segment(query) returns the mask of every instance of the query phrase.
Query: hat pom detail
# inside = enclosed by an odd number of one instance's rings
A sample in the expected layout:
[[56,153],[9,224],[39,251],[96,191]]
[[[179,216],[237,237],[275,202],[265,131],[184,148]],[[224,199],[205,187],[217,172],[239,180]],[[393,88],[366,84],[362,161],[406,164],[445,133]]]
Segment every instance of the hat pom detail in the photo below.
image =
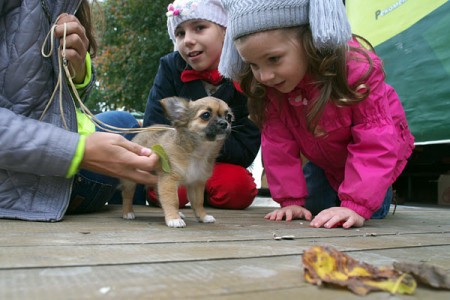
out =
[[319,49],[334,49],[337,47],[344,45],[350,40],[352,35],[345,8],[341,0],[310,0],[310,4],[309,21],[315,46]]

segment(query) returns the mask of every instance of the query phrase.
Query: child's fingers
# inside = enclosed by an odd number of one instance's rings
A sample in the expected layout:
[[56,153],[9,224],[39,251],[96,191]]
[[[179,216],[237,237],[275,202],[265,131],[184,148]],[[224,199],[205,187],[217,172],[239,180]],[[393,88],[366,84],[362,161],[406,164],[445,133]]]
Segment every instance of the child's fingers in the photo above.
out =
[[313,227],[318,228],[322,227],[326,227],[327,222],[329,222],[331,218],[323,213],[323,211],[320,213],[311,221],[310,226]]
[[365,219],[362,217],[358,215],[359,216],[353,216],[347,219],[345,223],[343,222],[342,228],[358,227],[362,227],[364,224]]
[[270,213],[269,213],[264,217],[267,219],[273,221],[278,221],[282,220],[284,216],[284,212],[281,210],[279,209],[274,211]]
[[285,213],[285,220],[288,221],[292,221],[293,217],[293,214],[291,210],[287,210]]
[[303,209],[303,216],[305,220],[310,221],[311,221],[312,217],[312,213],[308,210],[307,209]]
[[265,219],[269,219],[270,220],[272,213],[271,211],[271,213],[267,213],[264,217]]

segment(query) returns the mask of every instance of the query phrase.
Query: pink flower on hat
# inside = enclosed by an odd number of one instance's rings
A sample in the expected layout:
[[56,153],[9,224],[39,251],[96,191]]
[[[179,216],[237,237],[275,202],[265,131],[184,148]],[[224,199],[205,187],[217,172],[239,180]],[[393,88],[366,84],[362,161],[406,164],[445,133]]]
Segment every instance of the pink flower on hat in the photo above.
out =
[[176,16],[180,14],[180,10],[175,8],[172,2],[170,5],[169,3],[167,10],[168,8],[167,14],[166,12],[167,17]]
[[227,15],[221,3],[222,0],[175,0],[170,4],[168,5],[166,14],[167,18],[167,27],[170,38],[175,42],[176,38],[174,34],[178,26],[182,23],[191,20],[204,20],[215,23],[226,28],[227,22]]
[[182,0],[178,0],[168,5],[168,10],[166,14],[167,17],[178,16],[186,16],[190,14],[191,12],[195,11],[198,5],[197,0],[188,0],[184,1]]

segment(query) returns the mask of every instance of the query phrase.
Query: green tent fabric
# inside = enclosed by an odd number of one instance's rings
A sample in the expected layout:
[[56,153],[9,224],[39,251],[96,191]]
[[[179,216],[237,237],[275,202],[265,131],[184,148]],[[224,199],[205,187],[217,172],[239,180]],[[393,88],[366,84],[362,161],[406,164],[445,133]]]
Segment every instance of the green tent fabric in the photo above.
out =
[[[388,28],[365,28],[365,30],[379,31],[385,34],[393,34],[388,38],[376,42],[375,51],[383,59],[387,76],[386,81],[395,88],[404,106],[409,124],[417,145],[424,144],[431,144],[450,143],[450,16],[450,1],[439,1],[443,3],[403,30],[399,30],[393,22],[387,23]],[[438,3],[433,1],[402,0],[400,1],[384,1],[388,5],[385,10],[373,10],[370,14],[377,18],[381,15],[394,12],[403,18],[409,18],[408,13],[401,13],[402,9],[408,10],[407,5],[415,5],[415,10],[419,7]],[[346,1],[348,12],[353,31],[358,33],[358,23],[352,24],[352,16],[356,16],[367,7],[362,0]]]

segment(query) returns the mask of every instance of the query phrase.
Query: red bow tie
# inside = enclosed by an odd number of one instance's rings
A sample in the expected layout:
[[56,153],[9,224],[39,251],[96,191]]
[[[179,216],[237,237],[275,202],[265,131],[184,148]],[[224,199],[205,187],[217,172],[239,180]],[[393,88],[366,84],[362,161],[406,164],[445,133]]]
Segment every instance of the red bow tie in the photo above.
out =
[[219,85],[223,79],[222,75],[219,73],[217,69],[213,70],[198,71],[194,70],[186,70],[182,71],[181,76],[182,83],[183,82],[189,82],[195,80],[203,80],[208,82],[214,85]]

